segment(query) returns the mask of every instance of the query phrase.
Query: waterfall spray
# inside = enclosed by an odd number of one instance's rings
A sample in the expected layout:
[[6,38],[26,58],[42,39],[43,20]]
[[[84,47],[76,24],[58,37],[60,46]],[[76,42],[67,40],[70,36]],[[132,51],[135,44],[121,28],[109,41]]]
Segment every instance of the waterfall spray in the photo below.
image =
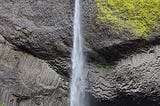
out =
[[80,11],[81,13],[80,8],[80,0],[76,0],[75,2],[75,6],[74,21],[74,34],[73,43],[72,60],[72,73],[71,88],[70,93],[71,91],[70,98],[70,106],[85,106],[85,101],[84,103],[85,97],[85,82],[83,73],[84,69],[84,65],[83,48],[83,43],[81,31],[81,18]]

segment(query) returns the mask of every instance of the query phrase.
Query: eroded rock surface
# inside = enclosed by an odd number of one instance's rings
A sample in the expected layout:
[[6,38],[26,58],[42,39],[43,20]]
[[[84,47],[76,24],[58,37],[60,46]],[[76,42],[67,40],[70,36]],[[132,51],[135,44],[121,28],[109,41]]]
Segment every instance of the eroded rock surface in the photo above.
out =
[[[104,105],[108,104],[110,106],[116,106],[120,105],[125,106],[159,106],[160,104],[160,77],[159,79],[160,71],[159,73],[160,67],[160,57],[159,59],[160,53],[160,46],[153,46],[142,52],[144,53],[133,54],[129,56],[129,57],[118,62],[114,69],[106,76],[103,75],[105,74],[99,74],[102,72],[98,72],[101,70],[96,71],[95,69],[92,69],[92,73],[91,70],[89,76],[92,81],[90,81],[91,87],[90,85],[91,90],[90,93],[100,100],[103,100],[96,105],[106,106]],[[106,101],[104,100],[102,99],[106,99]]]
[[45,106],[67,106],[69,102],[68,93],[69,95],[69,90],[68,86],[69,84],[68,80],[58,74],[52,69],[49,66],[45,61],[39,59],[33,56],[26,53],[20,51],[14,46],[5,41],[1,35],[0,37],[0,103],[4,103],[8,106],[40,106],[38,105]]
[[67,74],[70,67],[69,63],[70,59],[69,60],[72,42],[71,37],[72,39],[72,12],[73,14],[72,7],[72,1],[68,0],[49,0],[45,1],[41,0],[36,1],[34,0],[19,0],[11,1],[1,0],[0,3],[0,32],[5,39],[9,41],[9,42],[26,51],[42,59],[49,60],[47,61],[51,64],[55,64],[57,65],[52,65],[54,69],[60,73]]
[[[0,3],[0,86],[0,102],[5,102],[9,106],[67,106],[69,102],[69,86],[68,81],[71,69],[71,63],[72,33],[72,27],[74,0],[1,0]],[[133,106],[146,106],[159,105],[159,96],[160,92],[159,83],[159,43],[159,33],[154,33],[148,40],[140,39],[130,36],[128,32],[124,32],[119,36],[116,35],[109,25],[105,26],[97,23],[96,16],[97,11],[93,0],[83,0],[82,3],[82,16],[83,33],[85,41],[85,45],[84,49],[87,57],[86,60],[92,64],[88,67],[87,82],[88,80],[89,89],[87,89],[91,95],[92,106],[97,105],[103,106],[108,105],[115,106],[120,105],[125,106],[129,106],[133,104]],[[97,64],[107,65],[107,64],[114,63],[114,69],[111,69],[109,73],[105,73],[105,67],[97,67]],[[97,99],[102,102],[96,101]]]

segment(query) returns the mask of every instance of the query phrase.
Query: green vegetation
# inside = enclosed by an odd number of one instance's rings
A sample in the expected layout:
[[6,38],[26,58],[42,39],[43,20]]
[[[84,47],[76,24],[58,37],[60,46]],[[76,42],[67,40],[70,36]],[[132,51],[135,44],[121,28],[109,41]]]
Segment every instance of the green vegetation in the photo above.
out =
[[5,103],[0,103],[0,106],[6,106]]
[[105,64],[96,64],[96,66],[100,68],[104,68],[106,73],[107,74],[113,70],[114,69],[116,64],[114,63],[107,64],[109,63]]
[[115,66],[116,65],[112,65],[110,64],[105,66],[105,70],[107,74],[113,70]]
[[160,27],[158,27],[158,21],[160,21],[160,0],[96,0],[96,4],[98,8],[98,14],[97,16],[99,21],[98,22],[105,24],[109,23],[111,24],[113,29],[116,30],[118,30],[120,32],[127,29],[131,34],[139,37],[143,37],[145,38],[153,31],[160,31]]

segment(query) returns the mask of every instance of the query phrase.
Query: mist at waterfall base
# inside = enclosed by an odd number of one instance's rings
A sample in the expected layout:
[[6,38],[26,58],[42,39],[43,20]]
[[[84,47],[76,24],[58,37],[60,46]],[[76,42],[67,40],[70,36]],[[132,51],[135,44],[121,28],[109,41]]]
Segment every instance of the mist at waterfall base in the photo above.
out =
[[72,73],[70,91],[70,106],[86,106],[87,102],[86,104],[85,97],[85,79],[83,73],[84,75],[84,63],[83,46],[83,42],[81,30],[81,13],[80,0],[76,0],[75,2],[75,6],[74,21],[74,32],[73,43],[72,60]]

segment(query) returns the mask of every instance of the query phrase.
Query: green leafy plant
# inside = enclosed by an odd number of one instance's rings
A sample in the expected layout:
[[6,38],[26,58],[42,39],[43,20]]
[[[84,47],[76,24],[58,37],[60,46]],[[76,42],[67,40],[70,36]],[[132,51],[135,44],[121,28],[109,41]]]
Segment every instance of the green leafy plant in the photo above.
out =
[[121,32],[125,29],[129,30],[130,33],[136,36],[141,37],[147,37],[151,31],[160,31],[160,28],[158,24],[158,21],[160,21],[160,0],[95,0],[98,9],[98,13],[97,18],[98,18],[98,22],[102,23],[106,23],[108,22],[112,24],[112,28]]

